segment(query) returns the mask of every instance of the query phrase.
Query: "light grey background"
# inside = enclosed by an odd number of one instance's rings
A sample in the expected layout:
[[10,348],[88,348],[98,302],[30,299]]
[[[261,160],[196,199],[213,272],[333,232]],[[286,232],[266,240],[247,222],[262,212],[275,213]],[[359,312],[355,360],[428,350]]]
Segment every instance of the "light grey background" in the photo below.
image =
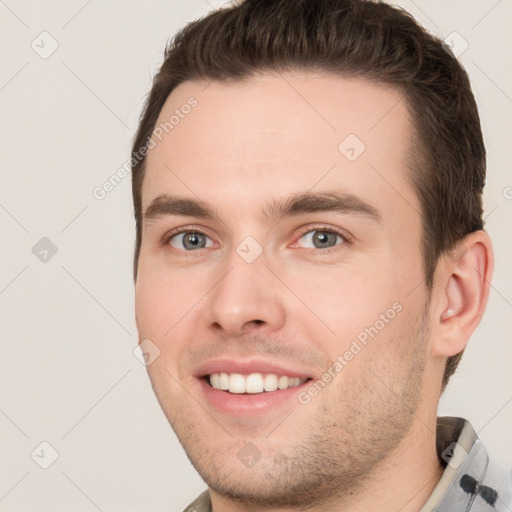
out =
[[[0,210],[1,248],[0,283],[1,346],[0,367],[0,511],[171,511],[183,509],[205,486],[184,455],[153,394],[144,366],[133,355],[137,339],[134,317],[132,270],[134,226],[129,175],[101,201],[91,193],[126,163],[141,105],[168,38],[180,27],[224,2],[209,0],[123,2],[119,0],[28,1],[0,0],[0,44],[2,55],[0,71],[1,167]],[[469,46],[460,58],[470,75],[479,104],[488,153],[488,183],[485,198],[487,228],[495,244],[496,268],[487,312],[441,404],[440,413],[467,417],[491,451],[509,465],[512,460],[512,370],[512,287],[511,268],[512,184],[510,148],[512,101],[511,78],[512,48],[509,38],[512,16],[512,0],[403,1],[398,2],[433,32],[444,37],[456,31]],[[44,254],[45,245],[33,247],[45,236],[57,247],[56,255]],[[47,470],[39,466],[51,461],[51,449],[43,441],[49,443],[60,455]],[[59,44],[55,52],[45,59],[52,46],[54,40]]]

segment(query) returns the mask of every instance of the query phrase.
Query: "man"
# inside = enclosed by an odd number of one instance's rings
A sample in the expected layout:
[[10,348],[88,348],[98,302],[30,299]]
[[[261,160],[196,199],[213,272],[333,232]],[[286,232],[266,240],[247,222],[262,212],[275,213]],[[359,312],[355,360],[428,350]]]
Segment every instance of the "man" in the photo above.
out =
[[384,3],[361,0],[246,0],[214,12],[182,29],[169,46],[148,98],[133,146],[133,191],[137,232],[134,268],[136,287],[136,317],[140,342],[160,354],[147,366],[151,382],[163,410],[190,459],[209,488],[186,510],[193,511],[351,511],[512,510],[510,476],[495,466],[469,423],[461,418],[437,418],[438,401],[484,311],[493,269],[492,244],[483,228],[481,196],[485,179],[485,153],[477,110],[466,73],[443,42],[426,33],[409,15]]

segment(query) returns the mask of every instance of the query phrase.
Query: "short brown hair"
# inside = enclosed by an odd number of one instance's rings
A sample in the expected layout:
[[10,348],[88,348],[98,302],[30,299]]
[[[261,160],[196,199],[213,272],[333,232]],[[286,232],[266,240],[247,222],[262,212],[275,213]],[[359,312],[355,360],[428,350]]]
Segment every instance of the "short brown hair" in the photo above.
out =
[[[335,74],[344,77],[359,77],[375,82],[394,86],[404,94],[415,126],[415,142],[410,149],[410,178],[420,200],[422,217],[422,249],[426,286],[431,291],[438,258],[468,234],[483,228],[482,211],[482,193],[485,182],[485,151],[477,108],[466,71],[440,39],[428,33],[405,11],[382,2],[367,0],[242,0],[217,10],[183,27],[167,44],[164,61],[154,80],[143,110],[132,148],[132,187],[136,225],[136,243],[134,259],[134,277],[136,281],[142,233],[141,195],[146,160],[139,152],[153,132],[160,112],[169,94],[183,81],[198,79],[223,81],[247,78],[258,72],[300,69]],[[444,388],[462,356],[462,352],[448,359],[443,380]]]

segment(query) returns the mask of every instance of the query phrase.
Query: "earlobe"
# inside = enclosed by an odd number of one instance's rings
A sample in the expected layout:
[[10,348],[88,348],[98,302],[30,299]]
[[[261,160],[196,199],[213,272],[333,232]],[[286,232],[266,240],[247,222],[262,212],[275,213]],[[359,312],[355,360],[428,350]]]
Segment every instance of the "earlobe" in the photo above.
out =
[[480,230],[470,234],[458,243],[456,248],[447,255],[443,256],[442,274],[440,278],[437,303],[438,307],[438,321],[435,326],[437,332],[433,342],[433,349],[436,355],[449,357],[462,351],[481,320],[487,303],[493,268],[493,258],[492,247],[489,237],[484,231]]

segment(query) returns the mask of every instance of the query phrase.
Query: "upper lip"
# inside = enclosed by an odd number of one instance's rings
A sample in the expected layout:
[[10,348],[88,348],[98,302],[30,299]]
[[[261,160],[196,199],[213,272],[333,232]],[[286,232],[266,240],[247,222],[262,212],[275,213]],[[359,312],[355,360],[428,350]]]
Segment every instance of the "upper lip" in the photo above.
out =
[[311,374],[301,369],[290,367],[286,367],[282,365],[268,361],[254,359],[250,360],[239,360],[225,358],[221,359],[214,359],[206,361],[199,365],[195,372],[196,377],[202,378],[213,373],[221,372],[230,373],[248,374],[255,373],[269,374],[270,373],[292,377],[307,378],[311,377]]

